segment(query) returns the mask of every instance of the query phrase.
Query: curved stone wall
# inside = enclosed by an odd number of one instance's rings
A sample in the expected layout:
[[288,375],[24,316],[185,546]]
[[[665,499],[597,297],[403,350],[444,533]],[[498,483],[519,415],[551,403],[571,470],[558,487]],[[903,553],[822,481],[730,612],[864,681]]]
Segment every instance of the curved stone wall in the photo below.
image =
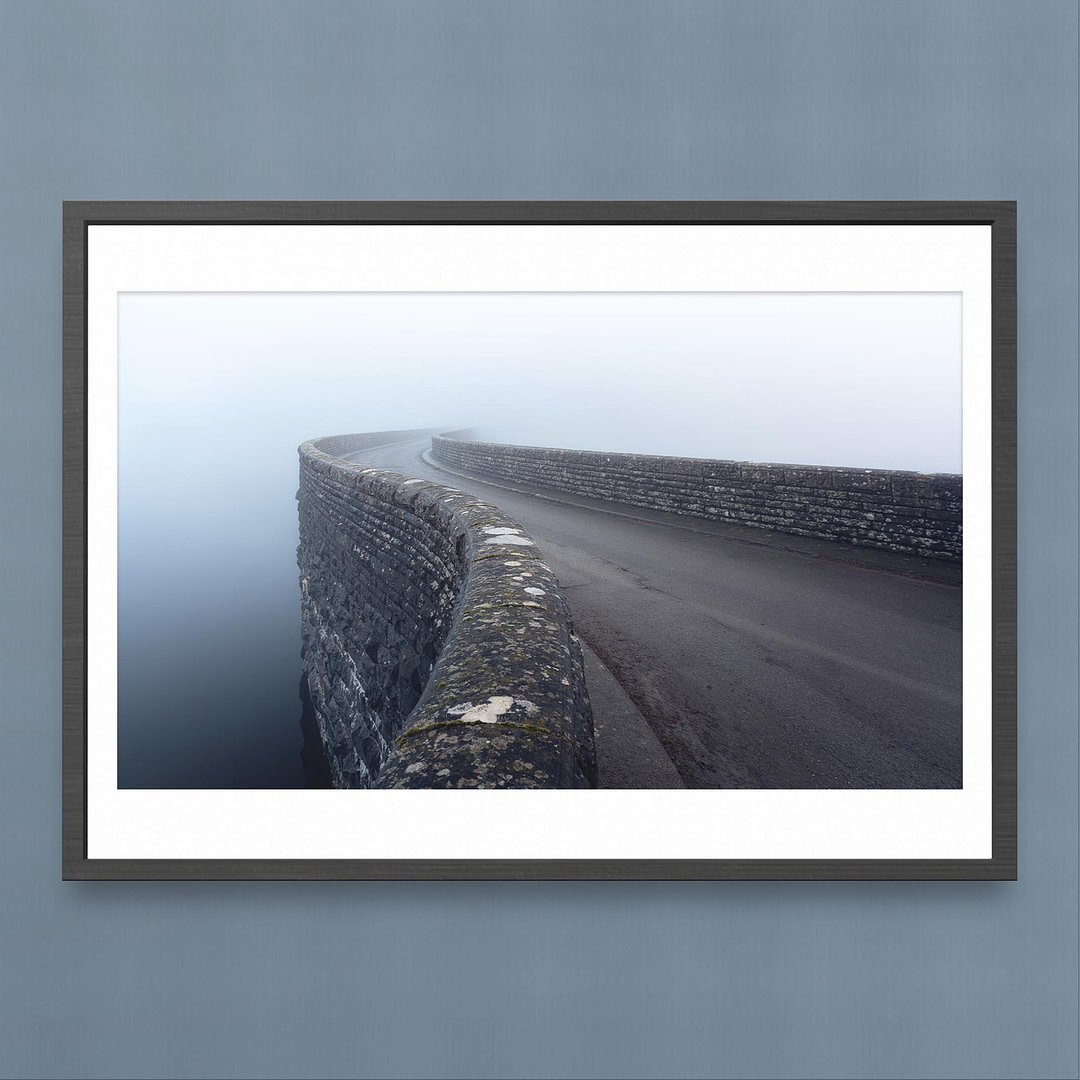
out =
[[579,644],[573,633],[569,611],[554,575],[522,528],[496,508],[454,489],[345,461],[340,456],[424,432],[390,432],[312,440],[300,446],[299,543],[303,672],[336,787],[584,787],[597,785],[592,720]]
[[474,441],[463,437],[467,431],[432,435],[432,453],[436,459],[463,470],[584,497],[619,502],[633,506],[931,557],[958,560],[962,554],[962,479],[961,475],[725,461],[509,445]]

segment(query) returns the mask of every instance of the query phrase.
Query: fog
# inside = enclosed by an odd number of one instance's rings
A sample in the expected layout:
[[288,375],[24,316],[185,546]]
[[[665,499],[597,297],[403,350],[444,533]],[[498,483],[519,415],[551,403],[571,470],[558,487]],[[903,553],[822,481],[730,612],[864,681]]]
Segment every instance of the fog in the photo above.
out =
[[191,438],[204,433],[271,449],[321,433],[446,424],[474,425],[509,441],[747,460],[960,472],[960,297],[955,294],[432,294],[199,295],[127,294],[120,300],[124,431],[144,437],[164,424]]
[[119,660],[120,786],[289,786],[300,784],[297,685],[300,677],[296,543],[297,444],[318,435],[414,427],[475,427],[486,437],[520,443],[746,460],[961,472],[960,297],[945,294],[123,294],[119,310]]

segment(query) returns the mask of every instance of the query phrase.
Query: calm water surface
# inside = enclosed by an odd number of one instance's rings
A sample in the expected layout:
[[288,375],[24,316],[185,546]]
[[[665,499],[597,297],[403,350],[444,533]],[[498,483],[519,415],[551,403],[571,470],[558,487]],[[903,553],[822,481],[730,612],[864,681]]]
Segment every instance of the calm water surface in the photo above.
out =
[[121,468],[118,628],[118,778],[120,787],[183,788],[276,788],[305,786],[301,765],[299,591],[295,551],[297,542],[295,449],[291,447],[264,472],[248,477],[243,485],[222,483],[222,474],[207,460],[202,482],[189,484],[177,473],[156,489],[133,475],[125,493]]

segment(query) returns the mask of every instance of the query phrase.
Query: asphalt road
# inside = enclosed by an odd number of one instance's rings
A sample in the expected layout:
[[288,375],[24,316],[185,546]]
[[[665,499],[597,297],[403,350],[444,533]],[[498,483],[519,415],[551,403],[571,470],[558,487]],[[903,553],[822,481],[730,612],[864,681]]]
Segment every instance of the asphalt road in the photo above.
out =
[[357,460],[474,493],[516,518],[535,540],[566,591],[577,631],[606,666],[652,729],[686,787],[787,788],[956,788],[962,785],[961,671],[961,598],[959,569],[950,564],[599,503],[450,474],[420,457],[429,442],[420,440],[362,451]]

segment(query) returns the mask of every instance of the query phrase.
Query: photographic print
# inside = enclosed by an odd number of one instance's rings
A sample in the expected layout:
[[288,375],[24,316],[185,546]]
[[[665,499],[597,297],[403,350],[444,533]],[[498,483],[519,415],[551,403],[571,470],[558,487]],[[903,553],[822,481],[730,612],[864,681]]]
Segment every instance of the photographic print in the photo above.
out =
[[991,222],[966,224],[955,210],[941,223],[884,223],[864,205],[857,221],[713,223],[700,211],[641,209],[592,224],[556,204],[500,215],[357,208],[341,222],[231,220],[226,206],[181,209],[177,222],[134,205],[126,222],[81,211],[86,279],[87,523],[86,758],[65,775],[86,785],[79,865],[135,875],[137,861],[234,860],[240,877],[256,858],[287,876],[394,876],[379,860],[412,860],[412,873],[505,875],[738,876],[793,876],[925,873],[994,876],[1004,865],[994,846],[994,767],[1007,811],[1007,713],[993,744],[993,458]]

